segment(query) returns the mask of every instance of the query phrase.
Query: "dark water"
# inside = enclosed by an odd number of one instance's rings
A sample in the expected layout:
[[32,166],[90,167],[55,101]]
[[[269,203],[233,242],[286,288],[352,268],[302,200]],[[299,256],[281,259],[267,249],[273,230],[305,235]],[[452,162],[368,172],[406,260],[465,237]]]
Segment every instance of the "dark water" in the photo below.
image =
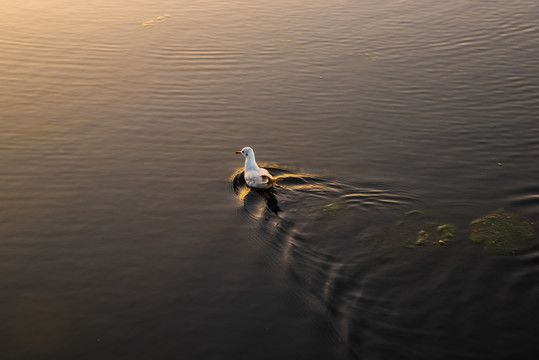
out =
[[[539,4],[535,1],[211,1],[103,1],[32,0],[1,3],[0,33],[0,359],[228,359],[527,359],[539,356],[539,248],[511,256],[490,256],[468,241],[468,222],[502,206],[539,224]],[[446,245],[413,249],[391,245],[384,230],[411,209],[428,212],[458,227],[456,238]],[[259,161],[283,178],[270,198],[233,180],[243,161],[233,153],[245,146],[254,147]]]

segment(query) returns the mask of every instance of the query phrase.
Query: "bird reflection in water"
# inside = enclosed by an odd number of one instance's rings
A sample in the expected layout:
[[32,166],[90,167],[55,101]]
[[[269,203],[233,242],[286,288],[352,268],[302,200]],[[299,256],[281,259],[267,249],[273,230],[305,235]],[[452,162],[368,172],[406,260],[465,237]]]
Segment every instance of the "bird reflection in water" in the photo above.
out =
[[241,202],[243,203],[246,210],[253,213],[253,209],[264,210],[264,208],[260,209],[261,200],[263,199],[265,203],[265,207],[278,217],[281,210],[279,207],[274,187],[266,189],[251,188],[247,186],[243,175],[244,174],[242,169],[232,176],[232,182],[234,190]]

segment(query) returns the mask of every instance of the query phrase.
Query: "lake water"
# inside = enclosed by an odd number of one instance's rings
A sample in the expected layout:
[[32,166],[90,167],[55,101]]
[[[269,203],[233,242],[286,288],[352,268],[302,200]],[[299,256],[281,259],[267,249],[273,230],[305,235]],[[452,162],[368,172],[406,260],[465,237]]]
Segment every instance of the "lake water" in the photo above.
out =
[[[501,207],[539,224],[539,3],[535,0],[493,1],[378,0],[124,1],[27,0],[1,2],[0,49],[0,359],[527,359],[539,356],[539,248],[508,256],[488,255],[469,241],[469,222]],[[457,226],[457,236],[444,246],[405,247],[388,241],[391,225],[415,209]],[[271,197],[245,188],[240,182],[243,159],[233,153],[246,145],[255,148],[257,160],[282,178]]]

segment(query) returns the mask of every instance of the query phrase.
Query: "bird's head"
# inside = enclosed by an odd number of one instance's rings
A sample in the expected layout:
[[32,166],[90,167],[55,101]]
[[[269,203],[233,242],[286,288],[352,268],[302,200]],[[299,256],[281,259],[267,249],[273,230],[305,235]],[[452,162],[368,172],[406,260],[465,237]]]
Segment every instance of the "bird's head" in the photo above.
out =
[[245,158],[249,158],[254,156],[254,152],[252,148],[248,147],[244,147],[241,151],[236,151],[236,154],[240,154],[244,156]]

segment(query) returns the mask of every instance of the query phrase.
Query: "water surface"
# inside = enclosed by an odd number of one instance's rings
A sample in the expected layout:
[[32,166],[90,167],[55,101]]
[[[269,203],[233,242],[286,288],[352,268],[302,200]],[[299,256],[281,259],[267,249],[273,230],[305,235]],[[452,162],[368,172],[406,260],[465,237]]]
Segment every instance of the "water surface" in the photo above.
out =
[[[0,49],[0,353],[2,359],[188,358],[199,359],[478,359],[535,358],[539,352],[535,340],[539,322],[539,253],[537,248],[515,256],[489,256],[468,241],[468,222],[501,206],[539,223],[539,26],[539,5],[534,1],[300,1],[100,1],[34,0],[1,4]],[[423,210],[459,227],[456,239],[446,246],[416,249],[388,245],[383,230],[410,210]],[[235,186],[231,178],[242,167],[242,159],[233,152],[245,146],[254,147],[258,160],[285,178],[274,191],[278,212],[263,194]],[[323,209],[333,203],[343,208],[335,213]]]

